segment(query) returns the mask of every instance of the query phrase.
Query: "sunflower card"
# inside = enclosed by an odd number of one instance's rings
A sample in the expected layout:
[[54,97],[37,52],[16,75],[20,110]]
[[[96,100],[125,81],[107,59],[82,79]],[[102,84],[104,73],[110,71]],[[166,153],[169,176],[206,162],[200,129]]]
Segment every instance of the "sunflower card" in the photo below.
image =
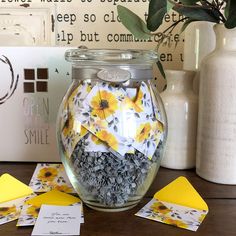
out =
[[[74,90],[72,92],[69,96],[68,101],[65,99],[63,100],[62,105],[63,106],[61,116],[61,129],[62,131],[69,119],[69,113],[71,113],[71,116],[75,116],[76,113],[79,112],[82,105],[82,103],[84,99],[90,91],[91,89],[91,85],[88,83],[83,82]],[[73,88],[73,84],[70,89],[71,91]]]
[[9,201],[24,197],[25,196],[29,195],[34,192],[33,191],[31,188],[17,179],[9,174],[5,173],[6,174],[1,175],[0,180],[0,203],[8,202]]
[[142,83],[139,89],[135,89],[136,95],[135,95],[133,90],[128,89],[128,94],[124,88],[110,85],[109,83],[97,83],[91,90],[89,94],[83,99],[83,107],[80,107],[80,112],[75,114],[75,119],[80,121],[83,127],[94,135],[100,140],[117,152],[122,156],[129,152],[135,148],[151,159],[161,138],[161,133],[163,133],[163,129],[158,129],[157,121],[154,114],[154,111],[150,93],[146,84]]
[[40,163],[38,164],[37,164],[36,168],[32,177],[29,185],[34,191],[35,192],[47,192],[53,189],[54,189],[67,193],[76,193],[69,180],[67,176],[64,168],[62,164],[52,164]]
[[175,226],[193,231],[197,231],[198,228],[203,221],[206,216],[208,212],[208,206],[198,193],[189,182],[185,177],[179,177],[155,194],[153,199],[147,204],[137,213],[134,215],[141,217],[152,220]]
[[85,138],[86,145],[85,148],[85,152],[107,152],[108,154],[109,150],[109,149],[105,142],[104,142],[96,136],[91,133],[89,133]]
[[77,144],[88,132],[81,124],[80,120],[75,119],[75,115],[76,113],[80,113],[81,106],[84,99],[87,95],[87,94],[91,89],[91,85],[87,83],[81,83],[72,93],[69,97],[68,102],[64,102],[63,107],[61,121],[61,127],[62,131],[61,133],[61,137],[63,144],[66,148],[65,149],[67,153],[66,153],[69,159],[70,158]]
[[24,203],[25,197],[24,197],[22,198],[21,198],[0,204],[0,225],[16,220],[19,217],[23,203]]
[[69,115],[69,118],[62,132],[61,133],[61,139],[66,151],[67,157],[70,158],[77,144],[88,132],[81,124],[81,123],[72,116],[71,117],[71,112]]
[[112,86],[107,83],[97,83],[92,89],[83,102],[82,112],[76,114],[76,118],[80,121],[85,128],[93,134],[110,147],[117,151],[122,155],[128,152],[130,148],[128,145],[131,145],[132,141],[131,139],[128,144],[127,146],[124,142],[128,141],[124,133],[124,127],[122,127],[124,118],[121,113],[120,109],[122,106],[122,101],[125,99],[126,93],[123,88],[117,87]]
[[[38,196],[34,193],[30,195],[25,198],[24,199],[22,203],[21,210],[19,214],[18,220],[17,223],[17,227],[20,221],[21,223],[22,221],[22,215],[23,215],[25,211],[26,201],[30,200],[30,199],[35,197]],[[35,208],[31,207],[27,212],[28,213],[26,218],[24,219],[27,220],[28,224],[24,225],[27,226],[32,224],[28,223],[31,222],[34,220],[34,216],[39,212],[39,208],[33,207]],[[27,207],[29,206],[28,204]]]
[[136,132],[135,138],[133,144],[131,145],[150,159],[152,159],[152,157],[160,141],[161,141],[163,132],[162,125],[159,121],[155,120],[157,121],[148,121],[140,122],[138,128]]
[[33,194],[33,190],[28,186],[23,183],[14,177],[6,173],[0,177],[0,225],[18,219],[22,206],[26,197],[29,195]]

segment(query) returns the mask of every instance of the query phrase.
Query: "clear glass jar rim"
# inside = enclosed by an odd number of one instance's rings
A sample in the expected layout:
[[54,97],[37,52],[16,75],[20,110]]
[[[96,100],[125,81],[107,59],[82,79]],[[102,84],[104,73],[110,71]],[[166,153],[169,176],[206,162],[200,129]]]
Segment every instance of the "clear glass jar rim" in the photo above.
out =
[[135,63],[140,64],[152,64],[159,60],[158,59],[158,53],[153,50],[141,50],[123,49],[125,50],[119,49],[71,49],[66,51],[65,55],[65,59],[70,62],[74,63],[78,62],[89,62],[93,63],[112,64],[131,64]]

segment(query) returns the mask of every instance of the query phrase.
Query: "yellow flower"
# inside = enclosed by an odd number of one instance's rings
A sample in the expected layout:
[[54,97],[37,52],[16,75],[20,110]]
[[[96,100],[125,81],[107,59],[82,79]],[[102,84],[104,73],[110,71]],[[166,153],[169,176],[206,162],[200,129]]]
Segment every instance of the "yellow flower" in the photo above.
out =
[[10,207],[0,207],[0,214],[1,218],[2,216],[6,216],[12,214],[12,213],[16,213],[16,206],[14,205]]
[[124,103],[124,107],[125,109],[129,109],[131,108],[135,110],[135,111],[139,113],[140,112],[142,112],[142,108],[131,100],[130,98],[126,97],[123,102]]
[[92,114],[93,116],[97,116],[101,119],[104,119],[115,113],[115,112],[118,108],[118,103],[116,98],[113,94],[106,91],[99,91],[96,96],[93,97],[91,102],[92,110]]
[[99,145],[103,143],[98,137],[92,134],[91,140],[97,145]]
[[184,223],[184,222],[180,220],[168,219],[164,219],[163,222],[167,224],[182,228],[186,228],[184,229],[188,228],[188,225]]
[[65,124],[63,131],[64,136],[66,136],[70,135],[70,134],[73,129],[74,123],[74,119],[71,113],[69,113],[69,117]]
[[51,164],[51,166],[55,166],[53,167],[55,168],[60,172],[64,171],[65,169],[63,165],[64,164],[54,164],[56,165]]
[[33,206],[33,205],[29,207],[26,212],[27,212],[27,214],[35,218],[38,216],[40,209],[40,207],[38,206]]
[[96,136],[103,141],[109,146],[113,148],[115,150],[119,149],[118,148],[118,142],[114,135],[111,134],[104,130],[98,132],[97,131]]
[[43,181],[53,181],[54,179],[58,174],[58,173],[57,169],[50,167],[46,167],[40,170],[38,175],[37,178]]
[[68,193],[72,193],[72,188],[67,186],[68,185],[58,185],[53,188],[55,189],[62,192]]
[[68,119],[68,106],[67,102],[64,102],[63,105],[62,113],[61,120],[61,125],[60,123],[61,130],[63,130]]
[[81,137],[85,136],[87,133],[87,129],[84,127],[82,125],[80,121],[74,119],[74,115],[73,117],[71,113],[69,114],[69,118],[66,123],[63,130],[63,134],[66,138],[67,137],[71,135],[75,135],[80,138]]
[[156,203],[152,204],[151,209],[156,213],[166,214],[170,212],[171,212],[171,210],[167,208],[167,207],[160,202],[154,202]]
[[[139,91],[135,100],[135,104],[138,108],[139,106],[139,109],[142,109],[142,103],[143,93],[139,88]],[[139,112],[138,110],[137,112]]]
[[86,86],[86,90],[88,94],[92,89],[91,86],[87,84]]
[[165,132],[164,131],[164,126],[163,125],[160,121],[156,121],[155,123],[154,121],[154,126],[155,130],[157,130],[161,133]]
[[150,123],[146,123],[141,125],[140,126],[138,129],[136,137],[137,142],[142,142],[149,137],[149,134],[151,130],[151,126]]
[[200,223],[203,221],[206,216],[206,214],[201,214],[201,215],[198,220]]

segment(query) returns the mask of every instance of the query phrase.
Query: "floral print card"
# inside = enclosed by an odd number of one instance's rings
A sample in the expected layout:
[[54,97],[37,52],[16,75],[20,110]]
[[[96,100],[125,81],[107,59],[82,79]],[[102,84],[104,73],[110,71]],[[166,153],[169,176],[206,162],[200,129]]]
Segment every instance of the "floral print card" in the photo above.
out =
[[11,175],[7,173],[0,175],[0,203],[8,202],[16,199],[24,197],[29,195],[34,192],[33,191],[30,187],[25,184]]
[[176,179],[160,190],[155,194],[153,199],[140,210],[136,215],[137,216],[175,226],[193,231],[196,231],[206,216],[208,212],[208,207],[205,201],[201,197],[188,180],[184,177],[181,176]]
[[[89,94],[83,99],[83,106],[78,108],[81,111],[75,114],[75,119],[80,121],[83,127],[94,135],[109,147],[110,147],[120,154],[123,155],[130,152],[134,148],[138,150],[151,159],[162,136],[159,134],[163,133],[163,126],[160,130],[159,122],[155,116],[150,93],[146,84],[142,83],[139,90],[138,89],[134,100],[131,99],[123,88],[113,86],[107,83],[97,83],[91,90]],[[132,93],[132,98],[135,96]]]
[[40,163],[38,164],[37,164],[36,168],[32,177],[29,185],[34,191],[35,192],[47,192],[53,189],[54,189],[67,193],[76,193],[69,180],[67,176],[64,168],[62,164],[52,164]]
[[68,102],[64,102],[62,114],[62,119],[61,130],[62,128],[61,136],[63,144],[66,148],[67,156],[70,157],[73,152],[75,147],[77,144],[88,132],[81,124],[81,122],[75,118],[75,114],[79,112],[80,112],[82,103],[85,98],[90,91],[92,86],[88,83],[83,83],[75,89],[70,96],[68,100]]
[[[48,205],[60,206],[77,205],[81,206],[82,204],[79,198],[73,196],[56,190],[53,190],[46,193],[38,195],[38,197],[36,194],[26,199],[22,208],[22,210],[17,223],[17,226],[27,226],[34,225],[38,216],[41,206],[45,204]],[[81,217],[82,221],[84,221],[83,217]]]
[[158,201],[157,199],[153,199],[147,204],[137,213],[134,215],[141,217],[156,221],[175,226],[181,228],[187,229],[193,231],[197,231],[198,228],[204,219],[207,213],[207,211],[203,210],[199,210],[174,204]]
[[132,145],[135,148],[139,151],[141,152],[150,159],[152,159],[152,157],[162,137],[163,132],[162,125],[159,121],[148,121],[150,122],[146,122],[140,123],[136,133],[135,139]]
[[[74,117],[76,113],[80,111],[81,106],[84,99],[91,90],[91,85],[88,83],[81,83],[70,95],[68,101],[67,101],[64,99],[62,103],[63,105],[62,114],[61,118],[62,118],[61,126],[61,130],[63,130],[67,123],[69,118],[69,113]],[[73,85],[72,85],[70,89],[73,89]]]
[[100,139],[96,136],[91,133],[89,133],[85,138],[86,142],[85,151],[88,152],[109,152],[109,149],[105,142],[101,141],[101,139]]
[[24,203],[25,197],[21,198],[7,202],[0,204],[0,225],[16,220],[19,217],[23,203]]
[[123,127],[121,127],[122,121],[121,123],[120,111],[121,103],[125,97],[125,91],[121,88],[117,88],[110,85],[106,83],[97,83],[92,89],[83,102],[83,108],[80,113],[77,113],[76,118],[81,122],[83,126],[102,141],[106,143],[110,147],[117,151],[122,155],[123,155],[128,151],[129,147],[123,143],[121,139],[123,136]]

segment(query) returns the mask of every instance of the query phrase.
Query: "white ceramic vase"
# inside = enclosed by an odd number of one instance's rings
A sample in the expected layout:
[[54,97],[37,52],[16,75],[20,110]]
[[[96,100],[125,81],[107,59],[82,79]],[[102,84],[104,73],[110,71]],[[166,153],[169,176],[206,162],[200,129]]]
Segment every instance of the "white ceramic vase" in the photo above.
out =
[[197,22],[193,22],[186,28],[185,32],[184,53],[184,59],[183,66],[184,70],[198,71],[200,67],[201,62],[204,57],[214,50],[215,46],[215,35],[213,29],[213,27],[214,23],[201,21],[195,21]]
[[213,28],[214,23],[202,21],[195,21],[197,22],[193,22],[185,29],[184,34],[185,41],[184,44],[184,56],[183,69],[186,70],[195,71],[197,72],[194,79],[193,84],[193,89],[196,94],[200,93],[199,92],[199,80],[200,75],[199,71],[202,59],[215,49],[215,34]]
[[216,35],[216,49],[202,61],[200,73],[199,109],[197,147],[197,154],[196,171],[198,175],[210,181],[225,184],[236,184],[236,29],[227,29],[221,24],[216,24],[214,28]]
[[168,122],[168,134],[165,154],[162,160],[161,166],[173,169],[187,169],[195,167],[196,158],[196,145],[197,123],[198,102],[198,98],[193,92],[192,86],[195,73],[196,72],[188,71],[166,70],[167,88],[161,95],[166,110]]

